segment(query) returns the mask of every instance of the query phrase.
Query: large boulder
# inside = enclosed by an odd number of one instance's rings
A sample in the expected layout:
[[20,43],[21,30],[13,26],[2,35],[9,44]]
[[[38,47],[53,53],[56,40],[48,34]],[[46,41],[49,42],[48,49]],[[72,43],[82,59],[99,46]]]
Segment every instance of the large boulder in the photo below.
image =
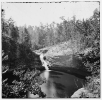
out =
[[94,96],[94,95],[84,88],[81,88],[79,89],[75,92],[74,93],[71,97],[72,98],[93,98]]

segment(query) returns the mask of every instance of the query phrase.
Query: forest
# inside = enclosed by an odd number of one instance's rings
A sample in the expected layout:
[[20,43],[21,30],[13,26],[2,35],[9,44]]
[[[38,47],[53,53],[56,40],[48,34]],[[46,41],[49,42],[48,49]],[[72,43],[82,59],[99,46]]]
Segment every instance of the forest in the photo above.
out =
[[[2,97],[5,98],[27,98],[26,93],[29,91],[34,94],[37,94],[42,98],[46,97],[46,94],[45,94],[41,91],[40,84],[43,84],[44,80],[43,80],[39,77],[40,71],[36,68],[41,65],[41,61],[39,60],[39,56],[34,53],[33,51],[52,46],[69,41],[74,42],[76,43],[78,50],[78,51],[75,55],[82,57],[83,62],[88,71],[91,72],[91,76],[86,77],[87,81],[86,85],[84,87],[90,91],[90,93],[94,94],[94,98],[100,97],[100,11],[97,9],[94,10],[93,15],[89,18],[85,20],[76,20],[76,19],[75,15],[71,20],[67,20],[63,17],[60,17],[62,21],[61,23],[57,23],[53,22],[50,24],[43,25],[42,22],[39,27],[37,26],[25,26],[27,25],[21,26],[16,26],[15,21],[11,18],[7,20],[6,18],[5,20],[5,10],[3,9],[0,11],[2,12],[1,21],[2,42]],[[87,54],[89,55],[81,55],[80,52],[90,47],[93,50]],[[86,98],[88,96],[84,94],[83,96],[82,94],[82,98]],[[13,77],[11,81],[10,76],[10,75],[15,77],[13,80]],[[8,79],[7,75],[9,75]]]

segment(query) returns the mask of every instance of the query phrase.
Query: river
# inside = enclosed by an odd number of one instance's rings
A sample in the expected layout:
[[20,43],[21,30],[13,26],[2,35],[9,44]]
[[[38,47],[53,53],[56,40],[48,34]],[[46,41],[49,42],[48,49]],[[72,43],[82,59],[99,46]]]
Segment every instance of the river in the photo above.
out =
[[[41,85],[41,90],[46,94],[46,98],[68,98],[66,97],[70,98],[71,96],[75,91],[83,86],[85,82],[85,80],[77,77],[73,75],[67,73],[56,71],[48,70],[43,71],[40,75],[43,79],[46,79],[46,82]],[[33,95],[31,95],[31,98],[35,98],[35,96]]]

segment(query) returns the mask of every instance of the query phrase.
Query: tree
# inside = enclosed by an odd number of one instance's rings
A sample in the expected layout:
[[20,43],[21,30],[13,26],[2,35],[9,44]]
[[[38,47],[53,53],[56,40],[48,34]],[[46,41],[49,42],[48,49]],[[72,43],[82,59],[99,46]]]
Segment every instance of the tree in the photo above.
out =
[[13,24],[15,23],[11,18],[8,20],[9,28],[9,34],[12,39],[16,41],[18,41],[19,35],[18,27]]
[[5,34],[9,35],[8,34],[9,26],[7,21],[5,19],[5,10],[3,9],[1,9],[1,25],[2,31],[2,35]]
[[24,33],[23,37],[24,39],[23,43],[26,47],[31,48],[31,42],[30,35],[26,27],[24,29]]

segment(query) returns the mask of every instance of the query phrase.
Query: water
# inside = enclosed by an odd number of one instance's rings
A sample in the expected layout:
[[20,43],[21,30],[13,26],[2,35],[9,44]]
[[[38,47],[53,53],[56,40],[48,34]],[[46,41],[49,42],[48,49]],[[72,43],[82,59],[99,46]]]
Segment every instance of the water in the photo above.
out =
[[40,76],[44,79],[46,78],[46,83],[42,84],[41,86],[41,90],[45,93],[47,98],[63,98],[70,97],[77,89],[82,87],[85,81],[84,80],[77,77],[73,75],[61,72],[48,70],[46,70],[42,72]]

